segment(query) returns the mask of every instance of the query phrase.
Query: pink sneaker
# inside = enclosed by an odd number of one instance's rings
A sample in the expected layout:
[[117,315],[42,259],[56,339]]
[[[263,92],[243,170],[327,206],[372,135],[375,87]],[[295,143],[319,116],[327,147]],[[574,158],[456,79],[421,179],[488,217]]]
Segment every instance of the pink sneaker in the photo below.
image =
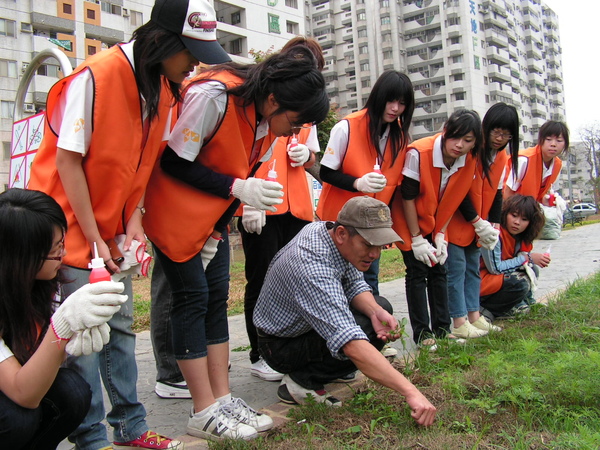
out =
[[152,449],[163,450],[161,449],[172,450],[181,450],[184,448],[184,444],[180,441],[168,438],[150,430],[134,440],[127,442],[114,442],[115,449],[129,449],[133,448]]

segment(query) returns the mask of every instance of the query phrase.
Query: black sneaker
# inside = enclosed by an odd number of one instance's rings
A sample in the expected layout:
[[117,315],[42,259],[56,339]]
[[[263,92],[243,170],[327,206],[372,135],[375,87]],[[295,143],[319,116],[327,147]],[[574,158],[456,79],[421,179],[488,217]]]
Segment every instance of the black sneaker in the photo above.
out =
[[332,381],[334,383],[349,383],[355,381],[357,377],[357,371],[354,371],[348,374],[337,378]]
[[282,380],[277,393],[279,399],[283,402],[289,404],[304,404],[307,398],[312,397],[316,403],[322,403],[328,406],[335,407],[339,407],[343,404],[340,400],[332,396],[324,389],[316,390],[312,390],[304,388],[292,380],[289,375],[285,375]]

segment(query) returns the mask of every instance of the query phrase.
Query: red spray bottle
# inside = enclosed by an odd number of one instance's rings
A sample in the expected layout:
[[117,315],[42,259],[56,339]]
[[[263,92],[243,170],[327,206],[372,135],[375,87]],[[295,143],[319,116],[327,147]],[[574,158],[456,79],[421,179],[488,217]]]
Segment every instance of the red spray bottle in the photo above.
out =
[[90,274],[89,281],[90,283],[94,283],[102,281],[111,281],[111,276],[105,266],[104,261],[101,257],[98,256],[97,244],[94,242],[94,257],[88,265],[88,267],[92,269]]

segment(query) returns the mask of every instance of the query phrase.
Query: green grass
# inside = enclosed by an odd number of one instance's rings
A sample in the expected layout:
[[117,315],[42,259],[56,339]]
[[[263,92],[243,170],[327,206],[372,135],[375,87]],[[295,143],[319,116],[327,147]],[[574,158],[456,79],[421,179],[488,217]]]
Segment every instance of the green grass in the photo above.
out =
[[370,381],[339,409],[330,409],[316,404],[293,408],[285,425],[254,442],[229,444],[211,444],[211,448],[262,449],[387,449],[412,448],[447,449],[600,449],[600,384],[598,380],[600,364],[600,273],[586,280],[576,282],[547,306],[534,306],[530,314],[518,320],[500,322],[505,330],[469,342],[464,346],[441,341],[438,353],[419,353],[414,359],[394,364],[439,408],[436,423],[426,430],[416,427],[402,398],[397,394]]

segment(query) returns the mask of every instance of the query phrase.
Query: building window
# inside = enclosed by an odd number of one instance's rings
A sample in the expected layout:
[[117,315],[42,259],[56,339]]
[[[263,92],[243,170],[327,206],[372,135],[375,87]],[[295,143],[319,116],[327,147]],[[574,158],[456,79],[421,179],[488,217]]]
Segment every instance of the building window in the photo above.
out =
[[1,19],[0,17],[0,35],[6,36],[15,37],[16,22],[11,20],[5,19]]
[[88,19],[93,20],[95,20],[96,19],[95,10],[91,9],[86,9],[86,14]]
[[367,35],[367,30],[365,29],[361,29],[363,30],[359,30],[357,34],[359,38],[363,37],[367,37],[368,33]]
[[381,18],[381,24],[383,25],[390,24],[391,22],[390,16],[384,16],[382,17]]
[[452,63],[458,63],[462,62],[462,55],[456,55],[458,56],[454,56],[450,59],[452,59]]
[[241,13],[238,11],[231,14],[231,23],[232,25],[236,25],[241,23]]
[[97,50],[95,46],[88,46],[88,48],[87,52],[88,56],[94,55],[95,54]]
[[37,75],[48,76],[58,78],[60,69],[59,66],[55,65],[47,64],[45,64],[40,66],[37,70]]
[[238,55],[242,53],[242,38],[237,38],[239,39],[232,40],[230,43],[230,53],[236,55]]
[[370,79],[366,79],[361,81],[361,87],[363,88],[367,88],[371,86],[371,82]]
[[4,141],[3,144],[3,152],[4,160],[8,161],[9,159],[10,161],[11,153],[11,143],[6,141]]
[[359,47],[359,54],[368,54],[369,50],[367,45],[364,45]]
[[17,78],[17,62],[13,60],[0,60],[0,77]]
[[364,20],[366,20],[366,13],[364,12],[362,12],[357,14],[357,18],[359,21]]
[[389,0],[381,0],[380,3],[380,7],[383,8],[388,8],[389,6]]
[[382,41],[385,42],[390,42],[392,41],[392,37],[391,33],[386,33],[382,35]]
[[360,70],[363,71],[369,71],[369,63],[368,62],[360,64]]
[[296,35],[299,33],[299,24],[294,22],[288,21],[286,21],[286,29],[287,33],[288,33]]
[[384,51],[383,54],[383,59],[391,59],[393,58],[393,54],[392,51]]
[[72,15],[72,6],[71,4],[63,3],[63,13],[68,15]]
[[450,17],[452,18],[448,18],[446,22],[447,22],[447,26],[458,25],[460,25],[460,17]]
[[460,81],[464,80],[464,74],[462,73],[458,74],[456,74],[452,77],[454,77],[454,81]]
[[456,98],[453,98],[457,101],[465,100],[466,95],[465,92],[458,92],[460,93],[455,93],[454,96]]
[[143,16],[142,12],[141,12],[130,10],[130,24],[135,27],[137,27],[143,25]]
[[0,117],[4,118],[13,119],[14,104],[16,104],[12,101],[1,101],[0,104]]
[[298,5],[297,0],[285,0],[285,5],[292,8],[297,9],[298,9]]
[[452,45],[459,44],[460,42],[460,37],[453,37],[451,38],[450,39],[450,45]]
[[268,31],[272,33],[280,33],[279,16],[272,14],[268,13]]

